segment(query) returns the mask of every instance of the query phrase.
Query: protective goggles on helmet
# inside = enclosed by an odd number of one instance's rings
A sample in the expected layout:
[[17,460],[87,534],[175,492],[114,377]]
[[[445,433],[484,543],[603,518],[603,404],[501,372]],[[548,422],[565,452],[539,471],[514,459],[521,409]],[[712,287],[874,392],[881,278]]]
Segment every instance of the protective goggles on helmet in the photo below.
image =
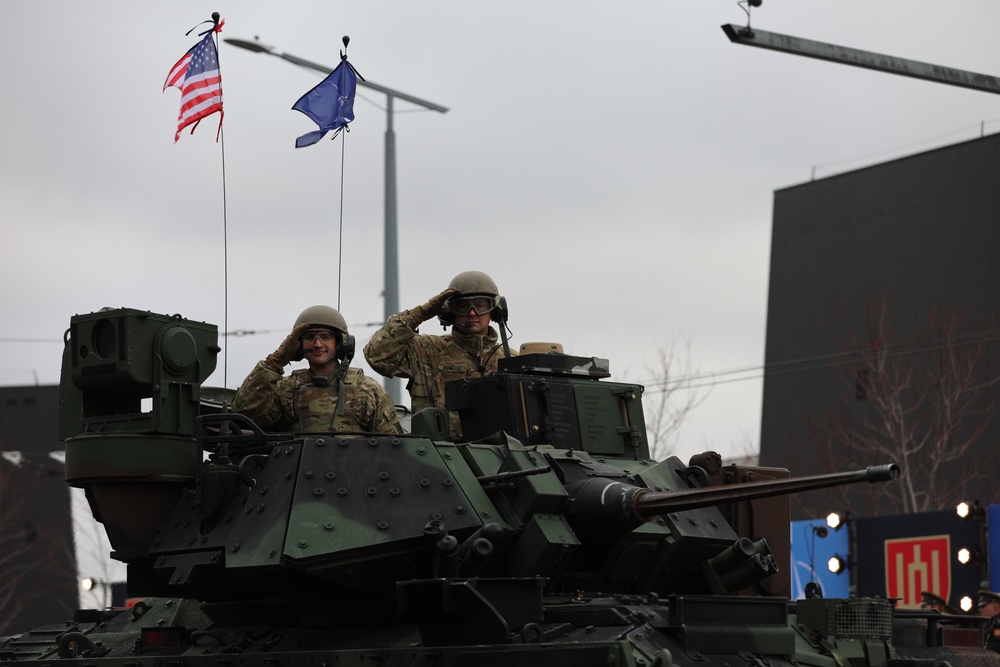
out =
[[476,296],[462,297],[449,299],[445,306],[451,313],[459,315],[467,315],[471,309],[478,315],[483,315],[492,311],[499,305],[499,296],[480,295],[482,296]]

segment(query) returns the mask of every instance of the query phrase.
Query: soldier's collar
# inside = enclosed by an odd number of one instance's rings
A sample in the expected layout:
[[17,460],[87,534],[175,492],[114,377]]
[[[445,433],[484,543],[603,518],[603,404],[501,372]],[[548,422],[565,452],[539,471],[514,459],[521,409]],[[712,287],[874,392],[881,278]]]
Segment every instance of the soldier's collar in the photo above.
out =
[[452,339],[461,346],[474,351],[477,348],[484,344],[488,344],[496,341],[498,337],[496,330],[492,326],[488,326],[486,333],[482,334],[471,334],[463,332],[453,327],[452,332]]

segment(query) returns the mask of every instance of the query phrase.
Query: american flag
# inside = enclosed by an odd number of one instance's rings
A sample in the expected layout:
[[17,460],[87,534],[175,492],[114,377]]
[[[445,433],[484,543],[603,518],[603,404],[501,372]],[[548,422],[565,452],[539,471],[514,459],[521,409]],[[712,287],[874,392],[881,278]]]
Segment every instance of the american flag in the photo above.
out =
[[221,27],[221,23],[216,30],[209,31],[202,40],[189,50],[172,68],[163,87],[164,92],[170,86],[180,88],[182,96],[175,142],[178,141],[181,131],[190,124],[195,123],[192,133],[200,120],[218,111],[220,113],[219,130],[221,132],[223,109],[221,81],[216,47],[211,34]]

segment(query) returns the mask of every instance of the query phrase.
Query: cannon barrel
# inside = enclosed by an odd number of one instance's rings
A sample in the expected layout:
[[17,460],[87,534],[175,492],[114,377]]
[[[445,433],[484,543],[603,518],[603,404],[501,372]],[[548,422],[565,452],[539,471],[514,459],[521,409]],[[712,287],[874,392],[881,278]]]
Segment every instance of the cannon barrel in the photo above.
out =
[[677,491],[639,493],[634,496],[634,509],[636,516],[645,521],[651,520],[659,515],[671,512],[684,511],[745,500],[750,500],[863,482],[878,483],[895,480],[901,475],[900,467],[894,463],[867,467],[863,470],[781,479],[697,488]]

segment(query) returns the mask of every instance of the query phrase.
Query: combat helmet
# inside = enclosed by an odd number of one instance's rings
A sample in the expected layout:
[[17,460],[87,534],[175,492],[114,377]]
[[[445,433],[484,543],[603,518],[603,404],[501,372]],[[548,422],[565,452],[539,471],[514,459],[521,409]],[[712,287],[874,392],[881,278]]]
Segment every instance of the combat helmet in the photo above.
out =
[[483,272],[472,270],[457,274],[450,282],[448,288],[458,290],[458,294],[446,300],[442,307],[442,313],[439,318],[443,325],[454,325],[454,314],[451,309],[452,300],[474,297],[485,297],[489,298],[488,309],[481,313],[491,312],[497,308],[500,302],[500,295],[495,281],[487,274]]
[[339,311],[329,306],[323,305],[315,305],[305,309],[300,313],[295,322],[295,328],[304,323],[316,327],[325,327],[333,330],[337,333],[336,350],[336,357],[342,360],[349,350],[351,339],[346,321]]

